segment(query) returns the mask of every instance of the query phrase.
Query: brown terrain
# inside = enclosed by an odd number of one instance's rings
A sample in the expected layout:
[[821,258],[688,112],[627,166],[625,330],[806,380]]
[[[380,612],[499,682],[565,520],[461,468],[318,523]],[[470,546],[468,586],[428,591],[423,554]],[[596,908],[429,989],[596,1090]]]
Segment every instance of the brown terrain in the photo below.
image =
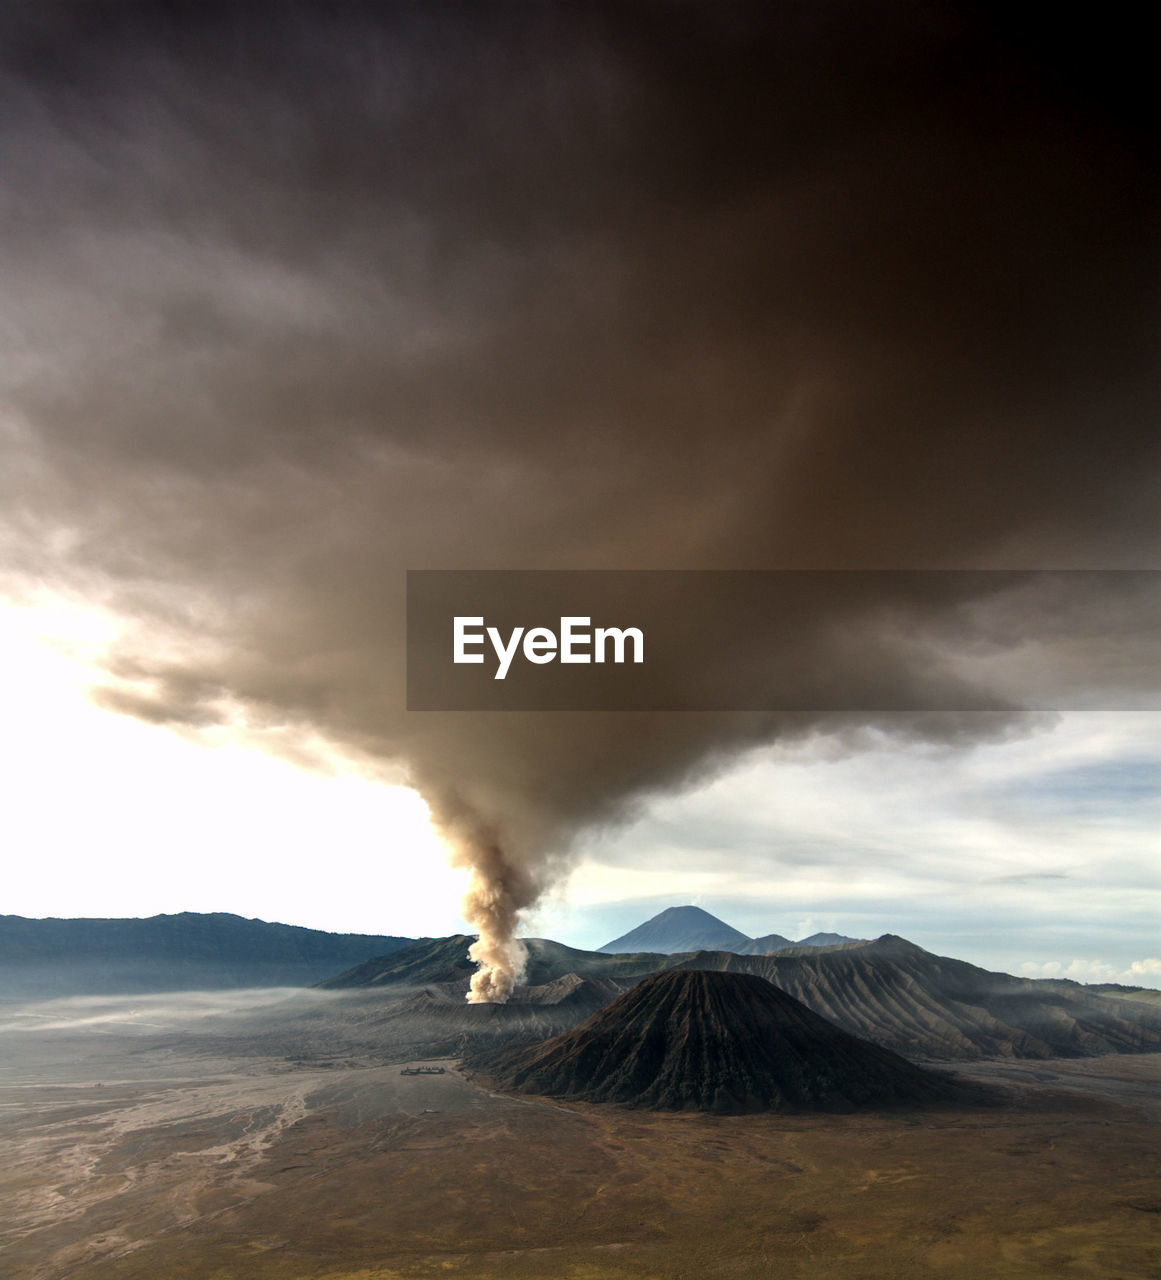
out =
[[[956,1069],[997,1094],[991,1104],[952,1102],[839,1115],[665,1113],[495,1094],[445,1061],[444,1075],[400,1075],[407,1044],[386,1038],[365,993],[243,999],[235,993],[228,1008],[71,1002],[10,1011],[4,1019],[0,1079],[0,1271],[7,1280],[182,1280],[393,1280],[404,1277],[564,1277],[568,1280],[797,1276],[986,1278],[1157,1277],[1161,1265],[1161,1056],[1147,1055],[969,1063]],[[378,1028],[379,1054],[365,1051],[368,1023]]]
[[573,1100],[622,1103],[659,1110],[700,1110],[724,1114],[758,1111],[850,1111],[860,1107],[946,1099],[955,1093],[948,1076],[924,1070],[881,1047],[849,1035],[767,981],[753,975],[709,971],[677,970],[652,975],[572,1030],[540,1043],[478,1053],[466,1062],[506,1089]]

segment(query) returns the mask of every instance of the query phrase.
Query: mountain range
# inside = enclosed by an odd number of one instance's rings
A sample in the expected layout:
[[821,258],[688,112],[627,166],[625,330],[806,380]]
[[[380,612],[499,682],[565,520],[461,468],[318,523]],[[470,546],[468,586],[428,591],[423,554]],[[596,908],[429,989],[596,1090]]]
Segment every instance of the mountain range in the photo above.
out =
[[[905,1056],[949,1061],[989,1057],[1044,1058],[1161,1051],[1161,1005],[1094,992],[1074,983],[1020,978],[935,955],[897,936],[885,935],[879,939],[818,947],[802,947],[772,955],[747,956],[728,952],[606,954],[580,951],[546,939],[526,939],[528,987],[541,989],[566,976],[607,981],[607,989],[627,991],[654,973],[676,970],[749,973],[772,983],[845,1031]],[[371,987],[402,992],[432,985],[450,999],[441,1023],[445,1036],[455,1027],[463,1035],[458,1047],[469,1046],[482,1015],[461,1002],[472,967],[466,953],[472,938],[462,935],[450,938],[421,940],[412,946],[366,962],[319,985],[334,990]],[[516,1023],[516,1013],[499,1013],[496,1017]]]
[[310,985],[366,959],[410,945],[413,939],[381,935],[339,934],[220,913],[183,913],[139,919],[33,919],[12,915],[0,916],[0,998],[41,998],[57,996]]
[[[700,948],[678,953],[585,951],[545,939],[524,939],[528,960],[525,981],[507,1006],[466,1004],[471,936],[412,939],[372,935],[340,935],[224,914],[183,914],[124,920],[36,920],[0,916],[0,998],[20,998],[266,986],[308,986],[358,993],[376,1001],[376,1018],[412,1043],[456,1053],[484,1045],[512,1044],[564,1033],[652,974],[677,969],[751,974],[766,980],[848,1032],[905,1056],[949,1060],[1000,1056],[1030,1058],[1161,1051],[1161,995],[1143,988],[1087,987],[1066,980],[1020,978],[935,955],[897,936],[819,945],[819,937],[763,954]],[[641,927],[707,925],[727,926],[697,908],[675,908]]]
[[858,940],[832,933],[818,933],[795,942],[775,932],[753,939],[697,906],[690,905],[668,908],[620,937],[597,948],[599,952],[610,954],[645,952],[673,954],[710,950],[746,955],[760,955],[802,946],[829,946]]
[[[340,985],[364,985],[374,973],[347,974],[367,961],[374,972],[390,970],[392,980],[407,975],[382,964],[383,959],[406,948],[423,984],[456,981],[472,970],[465,951],[470,939],[416,939],[385,935],[338,934],[222,913],[183,912],[143,918],[35,919],[14,915],[0,916],[0,999],[102,994],[131,994],[177,990],[313,985],[342,974]],[[752,940],[696,906],[671,908],[600,950],[605,953],[638,952],[685,954],[705,949],[755,955],[795,946],[779,934]],[[556,959],[546,969],[530,971],[529,982],[552,981],[567,972],[595,972],[586,952],[565,948],[574,957],[570,968],[562,970]],[[836,935],[818,935],[798,945],[815,945],[843,940]],[[443,972],[432,972],[433,957],[447,953]],[[639,976],[640,967],[631,962],[628,969]]]

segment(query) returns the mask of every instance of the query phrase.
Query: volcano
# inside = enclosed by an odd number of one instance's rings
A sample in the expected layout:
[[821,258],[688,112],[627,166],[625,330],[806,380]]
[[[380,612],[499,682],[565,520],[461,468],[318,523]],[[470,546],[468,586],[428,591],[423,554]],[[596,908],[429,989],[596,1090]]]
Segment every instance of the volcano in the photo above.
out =
[[691,905],[668,908],[624,935],[597,949],[602,953],[615,954],[647,952],[673,954],[703,950],[737,951],[748,946],[752,939],[701,908]]
[[767,981],[749,974],[690,970],[659,973],[649,977],[571,1031],[536,1045],[478,1053],[465,1065],[491,1077],[500,1088],[591,1102],[612,1102],[661,1110],[695,1110],[729,1113],[755,1111],[848,1111],[861,1107],[932,1101],[953,1096],[949,1078],[917,1067],[892,1052],[846,1033]]

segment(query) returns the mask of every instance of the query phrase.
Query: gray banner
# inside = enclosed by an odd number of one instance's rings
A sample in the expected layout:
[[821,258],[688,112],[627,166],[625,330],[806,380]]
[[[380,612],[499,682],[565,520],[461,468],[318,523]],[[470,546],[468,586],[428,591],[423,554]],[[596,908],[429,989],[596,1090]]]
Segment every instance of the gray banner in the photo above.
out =
[[408,710],[889,712],[1152,708],[1161,705],[1161,574],[1157,571],[423,571],[407,573]]

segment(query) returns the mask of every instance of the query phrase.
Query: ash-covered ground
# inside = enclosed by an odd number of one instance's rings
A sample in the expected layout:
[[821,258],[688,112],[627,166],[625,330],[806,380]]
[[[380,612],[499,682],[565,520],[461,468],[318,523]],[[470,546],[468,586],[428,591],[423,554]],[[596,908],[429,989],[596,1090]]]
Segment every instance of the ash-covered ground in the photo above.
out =
[[[245,1276],[249,1280],[394,1280],[401,1277],[668,1277],[806,1275],[953,1277],[1155,1276],[1161,1258],[1161,1055],[1130,1055],[1028,1062],[972,1062],[959,1069],[998,1094],[989,1106],[947,1105],[844,1116],[670,1114],[497,1094],[457,1071],[456,1058],[414,1053],[423,1010],[440,996],[419,993],[268,991],[66,1000],[0,1008],[0,1272],[9,1280],[142,1280]],[[408,1064],[442,1066],[441,1074],[402,1075]],[[429,1045],[442,1033],[428,1017]]]

